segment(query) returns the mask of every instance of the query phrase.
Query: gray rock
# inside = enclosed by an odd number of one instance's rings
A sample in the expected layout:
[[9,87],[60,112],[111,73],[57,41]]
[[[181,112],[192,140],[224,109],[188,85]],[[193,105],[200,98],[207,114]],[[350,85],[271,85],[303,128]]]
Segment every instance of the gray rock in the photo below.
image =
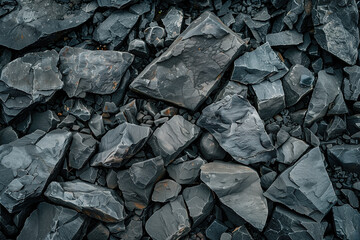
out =
[[[168,203],[154,213],[146,222],[145,227],[146,231],[152,239],[157,240],[164,240],[162,239],[173,240],[178,239],[190,232],[191,227],[187,210],[182,196],[180,195],[175,200]],[[158,224],[161,223],[161,225]]]
[[48,132],[56,127],[60,120],[54,111],[48,110],[44,112],[33,112],[31,115],[31,123],[27,133],[31,133],[37,130],[41,130],[45,132]]
[[347,67],[344,68],[344,70],[347,74],[348,76],[349,77],[344,79],[344,98],[347,100],[356,101],[359,99],[360,93],[360,80],[359,82],[360,76],[360,67],[356,65],[355,66]]
[[72,128],[75,123],[76,119],[77,118],[72,115],[67,115],[57,126],[57,128],[63,128],[65,127]]
[[348,130],[350,134],[354,134],[360,131],[360,114],[354,114],[356,115],[348,116],[346,120],[347,126],[347,130]]
[[274,157],[276,157],[276,152],[271,142],[269,137],[265,131],[263,123],[255,109],[247,100],[234,94],[232,97],[228,96],[221,100],[210,105],[203,109],[202,114],[198,120],[197,125],[204,128],[212,134],[219,143],[222,148],[226,151],[237,161],[241,163],[248,164],[259,162],[265,162],[270,160]]
[[91,217],[104,222],[118,222],[124,220],[126,216],[126,213],[122,201],[115,191],[110,189],[78,180],[67,182],[51,182],[46,190],[44,194],[49,200],[57,204],[72,208],[79,212],[81,212]]
[[359,174],[360,174],[360,145],[352,145],[344,144],[342,145],[337,145],[332,147],[327,150],[328,159],[331,164],[334,165],[340,166],[345,170]]
[[141,93],[153,98],[166,101],[191,110],[197,109],[218,85],[221,77],[231,63],[245,48],[245,42],[240,37],[224,25],[221,22],[213,13],[205,12],[188,27],[161,56],[148,65],[131,84],[130,88],[134,91]]
[[71,100],[67,100],[64,105],[64,110],[76,117],[78,119],[82,121],[86,121],[90,120],[92,112],[93,109],[85,103],[84,102],[82,99],[75,99],[77,100],[69,99]]
[[146,127],[128,123],[124,123],[113,129],[109,131],[102,137],[101,142],[99,146],[99,152],[92,158],[91,166],[115,167],[119,167],[123,165],[143,147],[153,131],[148,127]]
[[81,169],[84,165],[91,157],[95,152],[97,146],[97,142],[91,135],[80,133],[76,133],[74,134],[73,135],[72,142],[70,148],[69,156],[68,157],[69,167],[76,169]]
[[197,138],[200,133],[200,128],[194,124],[186,120],[180,115],[176,115],[165,123],[159,128],[156,129],[148,142],[156,156],[161,156],[163,159],[166,167],[170,163],[188,146]]
[[98,176],[99,168],[93,167],[89,167],[91,166],[87,163],[86,162],[82,169],[76,171],[76,176],[80,178],[82,180],[87,182],[92,183],[94,184]]
[[306,142],[315,147],[321,146],[320,145],[320,141],[318,137],[314,134],[314,132],[307,128],[304,128],[303,133],[304,133]]
[[244,22],[246,25],[250,30],[256,41],[260,43],[265,42],[266,35],[268,32],[270,28],[270,24],[269,21],[257,21],[253,19],[248,15],[244,15]]
[[299,33],[295,30],[288,30],[280,32],[276,33],[273,33],[266,35],[266,43],[267,41],[270,45],[271,46],[285,46],[298,45],[302,43],[303,43],[303,34]]
[[132,54],[126,52],[110,51],[89,50],[78,48],[67,47],[62,48],[59,54],[60,58],[60,62],[59,69],[63,76],[64,86],[64,90],[70,98],[73,97],[78,97],[85,98],[86,93],[103,94],[110,94],[115,92],[121,84],[119,84],[126,71],[133,61],[134,57]]
[[133,39],[129,44],[128,51],[133,54],[139,57],[147,58],[149,55],[149,51],[147,46],[145,42],[146,41],[144,41],[140,39]]
[[309,148],[309,145],[307,144],[303,141],[299,139],[292,137],[290,137],[285,143],[278,148],[278,156],[277,161],[286,164],[290,165],[300,158],[305,151]]
[[0,130],[0,145],[7,144],[18,139],[18,135],[16,131],[10,126],[7,127]]
[[216,219],[207,227],[207,228],[205,232],[206,233],[206,237],[211,240],[218,240],[220,239],[222,234],[229,228],[225,226],[225,225]]
[[101,7],[113,7],[118,9],[122,9],[139,1],[137,0],[97,0],[98,5]]
[[94,135],[95,137],[99,137],[103,135],[105,132],[105,130],[104,126],[103,119],[102,115],[94,114],[92,118],[90,120],[88,124],[90,129]]
[[10,62],[12,57],[12,51],[11,53],[10,49],[4,48],[0,48],[0,73],[4,66]]
[[241,96],[245,98],[247,98],[248,87],[247,86],[237,82],[232,81],[228,81],[225,85],[217,94],[214,100],[214,102],[218,101],[224,98],[225,96],[232,95],[236,94]]
[[202,134],[200,141],[200,151],[202,155],[207,160],[221,160],[225,158],[226,154],[226,153],[221,147],[217,141],[210,133],[206,132]]
[[354,208],[359,208],[359,201],[356,195],[353,190],[347,189],[341,189],[341,192],[345,197],[348,201],[350,205]]
[[310,62],[311,62],[306,52],[300,51],[297,47],[293,46],[293,47],[288,48],[283,54],[284,57],[293,65],[299,64],[307,68],[310,66]]
[[139,16],[144,14],[145,13],[149,12],[151,9],[151,1],[147,1],[149,0],[145,1],[141,1],[137,4],[130,6],[129,11],[132,13],[139,15]]
[[[54,50],[41,52],[31,53],[26,54],[22,57],[16,59],[7,64],[2,70],[0,80],[0,98],[2,105],[2,115],[4,121],[8,122],[18,115],[21,112],[35,103],[45,103],[51,98],[56,91],[62,89],[63,83],[61,80],[61,74],[58,70],[57,65],[59,57],[58,53]],[[7,35],[5,39],[10,39]]]
[[224,205],[232,209],[234,212],[260,231],[263,229],[266,223],[268,212],[267,202],[263,194],[260,184],[260,180],[257,172],[250,168],[239,164],[224,162],[220,162],[216,161],[216,162],[207,163],[201,167],[201,179],[210,189],[214,191]]
[[264,196],[275,202],[280,203],[297,212],[305,215],[319,222],[326,215],[337,200],[333,187],[324,165],[324,157],[319,148],[314,148],[302,157],[292,166],[283,171],[279,177],[274,182],[264,194]]
[[145,37],[145,41],[151,46],[158,48],[164,47],[164,39],[166,35],[165,29],[159,26],[150,26],[144,30]]
[[103,223],[99,223],[94,227],[93,227],[91,231],[87,234],[87,239],[90,240],[107,240],[109,237],[110,233],[107,227],[102,224]]
[[171,42],[180,35],[183,21],[184,17],[183,11],[174,7],[171,7],[165,16],[162,20],[163,25],[164,24],[167,35],[166,40]]
[[203,164],[207,163],[200,157],[196,158],[196,159],[183,162],[179,163],[173,163],[169,165],[168,164],[167,171],[170,177],[174,179],[177,183],[182,184],[192,184],[198,179],[200,172],[200,168]]
[[137,220],[131,219],[130,223],[127,225],[125,231],[123,231],[115,235],[121,239],[128,240],[140,240],[143,236],[143,225],[141,220]]
[[255,84],[261,82],[267,78],[272,81],[279,79],[287,73],[288,69],[284,63],[280,59],[276,53],[270,47],[269,43],[266,43],[256,48],[253,52],[248,52],[238,58],[234,63],[234,69],[232,73],[231,80],[237,81],[243,84]]
[[244,225],[241,226],[236,228],[232,233],[232,240],[253,240],[252,236],[250,234],[247,229]]
[[62,166],[64,157],[71,140],[71,133],[67,131],[58,129],[46,134],[42,131],[36,131],[8,144],[0,146],[0,177],[0,203],[11,213],[15,212],[39,200],[41,194],[48,184],[56,175]]
[[111,189],[114,189],[118,187],[117,178],[117,172],[112,169],[110,169],[107,174],[106,177],[106,186]]
[[170,179],[165,179],[156,183],[156,184],[153,191],[151,200],[155,202],[160,202],[164,203],[176,199],[179,194],[181,190],[181,185],[174,181]]
[[290,28],[288,29],[293,29],[295,24],[297,23],[299,19],[299,14],[301,18],[301,15],[304,11],[304,1],[299,1],[293,0],[288,2],[286,12],[283,20],[285,24]]
[[325,140],[327,140],[335,138],[342,135],[345,131],[346,133],[346,124],[344,120],[338,116],[335,116],[331,121],[327,127],[326,129],[325,136]]
[[283,6],[288,3],[288,0],[271,0],[272,5],[276,8],[278,9],[282,7]]
[[340,238],[343,239],[351,240],[355,240],[360,238],[360,213],[347,204],[342,205],[344,206],[334,206],[332,209],[336,235]]

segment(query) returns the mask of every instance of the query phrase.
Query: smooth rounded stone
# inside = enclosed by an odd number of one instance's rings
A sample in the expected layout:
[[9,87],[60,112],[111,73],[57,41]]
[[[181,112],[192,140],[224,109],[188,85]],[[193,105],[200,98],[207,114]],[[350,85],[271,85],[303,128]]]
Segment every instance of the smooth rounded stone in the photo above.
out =
[[64,130],[57,129],[46,134],[40,130],[34,132],[8,144],[2,145],[0,147],[0,178],[0,203],[11,213],[18,211],[38,201],[43,191],[46,187],[49,181],[55,177],[62,166],[64,157],[71,140],[71,132]]
[[[41,52],[37,52],[25,54],[25,55],[10,62],[2,69],[0,83],[0,95],[2,96],[0,99],[2,106],[2,118],[7,123],[14,118],[24,110],[36,103],[45,103],[51,98],[56,91],[62,89],[63,85],[61,78],[62,77],[57,67],[59,56],[55,50]],[[9,39],[7,35],[5,39]]]
[[214,100],[214,102],[218,101],[222,99],[226,96],[228,95],[232,95],[236,94],[241,96],[245,98],[247,98],[248,87],[238,82],[232,81],[228,81],[225,85],[217,94]]
[[295,30],[288,30],[284,31],[276,33],[271,33],[266,35],[266,43],[267,41],[270,45],[271,46],[285,46],[298,45],[302,43],[303,43],[303,34],[300,33]]
[[313,87],[312,84],[311,84],[307,86],[303,85],[301,80],[303,76],[307,76],[312,79],[314,79],[314,75],[313,74],[310,70],[303,66],[298,64],[296,64],[291,67],[289,71],[285,76],[282,82],[285,94],[285,98],[286,106],[289,107],[294,105],[298,102],[305,96],[312,91]]
[[207,11],[198,18],[192,22],[190,26],[185,30],[161,56],[157,58],[144,69],[130,85],[130,89],[134,91],[159,100],[164,101],[195,111],[218,86],[222,75],[227,69],[235,58],[241,54],[245,49],[245,43],[241,38],[222,23],[221,20],[212,13]]
[[232,240],[232,235],[229,233],[225,233],[227,232],[223,233],[222,232],[220,239],[221,240]]
[[284,208],[278,205],[275,209],[271,218],[264,233],[267,239],[272,239],[276,240],[285,239],[296,240],[300,239],[317,240],[323,240],[323,239],[327,224],[326,222],[318,222],[306,217],[302,215],[297,214]]
[[143,40],[139,39],[135,39],[130,42],[128,47],[128,51],[136,56],[140,57],[145,58],[149,56],[149,52],[148,48],[146,44]]
[[182,196],[180,194],[175,200],[168,203],[152,214],[150,218],[146,221],[145,228],[146,231],[152,239],[157,240],[161,240],[165,239],[172,240],[179,239],[187,234],[191,229],[191,227],[187,210]]
[[85,98],[86,93],[103,94],[110,94],[115,92],[121,84],[122,78],[130,65],[131,65],[135,57],[131,54],[126,52],[110,51],[90,50],[66,46],[59,51],[60,61],[59,69],[63,76],[64,85],[63,89],[70,98],[75,97]]
[[78,133],[73,134],[72,142],[70,146],[70,150],[68,158],[69,167],[76,169],[81,169],[84,165],[91,157],[95,152],[97,146],[97,142],[91,135],[80,133],[76,132]]
[[276,152],[264,128],[263,122],[254,107],[245,99],[237,95],[227,96],[223,99],[210,105],[203,109],[202,114],[197,121],[197,125],[205,129],[213,135],[223,149],[227,152],[237,161],[244,164],[250,164],[260,162],[266,162],[277,156]]
[[346,124],[344,120],[338,116],[335,116],[327,127],[326,129],[325,136],[325,140],[327,140],[335,138],[342,135],[342,134],[346,132]]
[[167,13],[164,18],[161,19],[162,23],[164,24],[167,35],[166,40],[171,42],[180,35],[183,21],[184,17],[183,11],[174,7],[171,7]]
[[217,141],[210,133],[206,132],[202,134],[200,141],[200,151],[202,155],[207,160],[221,160],[225,158],[226,154],[226,153],[221,147]]
[[0,145],[8,144],[9,143],[14,141],[18,139],[18,135],[16,131],[10,126],[7,127],[0,130]]
[[180,163],[175,163],[168,165],[167,170],[168,173],[170,177],[174,179],[177,183],[182,184],[192,184],[198,179],[200,172],[200,168],[203,164],[207,163],[200,157],[198,157],[198,158]]
[[166,166],[170,163],[186,148],[199,136],[200,132],[200,128],[194,124],[186,120],[180,115],[176,115],[154,131],[148,142],[148,143],[152,149],[154,154],[162,157]]
[[41,130],[45,132],[49,132],[49,131],[57,126],[60,121],[60,120],[54,111],[48,110],[44,112],[35,112],[31,114],[31,123],[28,130],[28,133],[31,133],[37,130]]
[[360,145],[352,145],[345,144],[341,145],[337,145],[332,147],[327,150],[327,153],[328,159],[331,165],[334,166],[334,165],[341,166],[344,170],[357,173],[358,174],[360,174]]
[[188,209],[189,215],[192,220],[192,227],[195,227],[204,221],[208,216],[211,212],[214,206],[214,198],[213,194],[209,188],[204,184],[194,186],[185,188],[182,194]]
[[114,189],[118,187],[118,185],[117,180],[118,182],[117,176],[117,172],[112,169],[110,169],[106,176],[106,186],[111,189]]
[[348,78],[344,78],[344,82],[343,84],[344,88],[343,93],[344,91],[344,97],[346,100],[357,101],[360,95],[360,80],[359,82],[360,74],[360,67],[356,65],[355,66],[347,67],[344,68],[344,72],[348,75]]
[[256,48],[255,51],[247,52],[234,61],[234,69],[232,73],[231,80],[239,82],[246,85],[249,84],[256,84],[261,82],[268,78],[271,82],[272,81],[279,79],[285,75],[289,71],[285,64],[281,61],[279,57],[272,49],[268,42]]
[[88,124],[90,129],[94,135],[95,137],[99,137],[103,135],[105,133],[105,129],[104,126],[103,119],[102,115],[96,114],[94,114],[92,118],[90,120]]
[[164,203],[176,199],[179,194],[181,190],[181,185],[174,181],[170,179],[165,179],[156,183],[153,191],[151,200],[155,202],[160,202]]
[[236,228],[232,233],[232,240],[253,240],[252,236],[250,234],[247,229],[244,225],[240,225],[242,226]]
[[91,166],[114,167],[119,167],[123,165],[143,147],[153,131],[148,127],[146,127],[128,123],[124,123],[113,129],[109,131],[102,137],[101,142],[99,146],[99,152],[93,157],[91,162]]
[[311,150],[303,156],[293,165],[285,170],[281,174],[267,190],[264,194],[264,196],[274,202],[280,203],[297,212],[305,215],[319,222],[330,210],[337,200],[333,187],[328,174],[325,168],[324,163],[325,158],[318,147]]
[[292,137],[290,137],[285,143],[278,148],[278,152],[277,157],[278,155],[277,161],[286,164],[290,165],[300,158],[305,151],[309,148],[309,145],[307,144],[303,141],[299,139]]
[[118,222],[123,220],[126,218],[126,214],[123,202],[116,192],[116,191],[103,187],[78,180],[66,182],[51,182],[46,190],[44,194],[51,202],[71,208],[72,208],[89,216],[103,222]]
[[85,3],[79,3],[78,8],[74,9],[68,4],[63,4],[59,1],[47,0],[30,1],[24,0],[16,0],[17,4],[16,8],[11,12],[0,18],[0,29],[3,29],[0,33],[0,45],[16,50],[20,50],[39,41],[46,37],[53,35],[68,29],[74,28],[85,22],[91,17],[98,6],[95,2]]
[[260,231],[264,228],[268,214],[268,208],[267,203],[260,185],[260,180],[256,171],[246,166],[239,164],[215,161],[215,162],[208,163],[202,166],[200,178],[211,190],[213,190],[223,204],[231,209],[242,218]]
[[341,239],[355,240],[360,238],[360,213],[349,205],[345,204],[341,206],[334,206],[332,209],[333,213],[333,217],[335,228],[336,235]]
[[102,224],[103,223],[98,223],[87,235],[87,239],[90,240],[107,240],[109,238],[110,234],[110,232],[107,227]]
[[127,7],[139,1],[137,0],[97,0],[99,7],[111,7],[115,8],[120,9]]
[[207,238],[211,240],[218,240],[220,239],[222,234],[228,229],[224,224],[219,221],[215,219],[207,228],[205,232]]
[[81,239],[84,237],[89,221],[87,217],[82,214],[74,210],[65,207],[53,205],[45,202],[41,202],[37,207],[30,215],[26,220],[24,226],[21,231],[17,239],[21,240],[36,239]]
[[141,220],[139,220],[131,219],[130,223],[127,225],[125,231],[118,233],[116,235],[118,238],[126,240],[138,240],[142,239],[143,235],[143,225]]

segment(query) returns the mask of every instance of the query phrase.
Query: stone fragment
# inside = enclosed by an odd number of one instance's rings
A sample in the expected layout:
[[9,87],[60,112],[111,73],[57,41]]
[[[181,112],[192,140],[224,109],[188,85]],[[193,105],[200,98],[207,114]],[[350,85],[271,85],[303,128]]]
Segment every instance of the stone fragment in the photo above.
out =
[[146,41],[144,41],[140,39],[133,39],[129,44],[128,51],[133,54],[139,57],[141,57],[145,58],[149,56],[149,51],[147,46],[145,42]]
[[28,133],[31,133],[37,130],[41,130],[45,132],[49,132],[51,129],[55,128],[60,121],[60,120],[56,114],[52,111],[50,110],[48,110],[44,112],[33,112],[31,115],[31,122],[30,126],[28,130]]
[[0,130],[0,145],[8,144],[9,143],[18,139],[18,135],[16,131],[10,126],[7,127]]
[[241,226],[236,228],[232,233],[232,240],[253,240],[252,236],[250,234],[247,229],[244,225]]
[[139,0],[97,0],[98,5],[101,7],[113,7],[119,9],[121,9],[133,4],[137,2]]
[[145,41],[151,46],[158,48],[164,47],[164,39],[166,35],[165,29],[159,26],[153,26],[146,28],[144,31],[145,37]]
[[244,15],[244,22],[246,25],[250,30],[256,41],[260,43],[265,42],[266,35],[268,32],[270,28],[270,24],[269,21],[257,21],[252,18],[248,15]]
[[293,29],[296,22],[300,21],[299,18],[299,14],[301,18],[301,15],[304,11],[304,1],[291,0],[293,1],[289,1],[287,5],[287,11],[285,15],[283,20],[285,24],[290,28],[288,29]]
[[288,0],[271,0],[272,5],[276,8],[278,9],[282,7],[283,6],[288,3]]
[[77,100],[69,99],[71,100],[67,100],[64,105],[64,110],[76,117],[78,119],[82,121],[86,121],[90,120],[92,112],[92,108],[85,103],[84,102],[82,99],[75,99]]
[[131,220],[127,226],[126,227],[125,231],[123,231],[115,235],[121,239],[132,240],[138,240],[142,239],[143,235],[143,225],[141,220],[137,220],[131,219]]
[[97,146],[97,142],[91,135],[80,133],[74,133],[73,136],[68,159],[69,165],[69,167],[76,169],[81,169],[84,165],[91,157],[95,152]]
[[357,114],[347,117],[346,121],[347,125],[347,130],[348,130],[350,134],[354,134],[360,131],[360,114]]
[[223,224],[217,220],[215,219],[207,228],[205,232],[206,233],[206,237],[211,240],[218,240],[222,237],[221,236],[228,228]]
[[303,133],[304,133],[306,142],[315,147],[321,146],[320,145],[320,141],[318,137],[314,134],[314,132],[307,128],[304,128]]
[[72,127],[75,123],[76,119],[77,118],[71,115],[67,115],[57,126],[57,128],[72,128]]
[[134,91],[138,92],[159,100],[163,100],[188,109],[193,110],[197,109],[217,86],[222,75],[237,56],[242,53],[245,47],[244,41],[236,34],[224,25],[221,22],[213,13],[205,12],[188,27],[161,56],[148,65],[131,84],[130,88]]
[[173,163],[169,165],[168,164],[167,171],[170,177],[174,179],[177,183],[182,184],[192,184],[198,179],[200,172],[200,168],[203,164],[207,163],[200,157],[196,158],[196,159],[183,162],[179,163]]
[[347,189],[341,189],[341,193],[345,196],[349,203],[353,208],[359,208],[359,201],[356,195],[353,190]]
[[347,100],[356,101],[359,99],[360,93],[360,67],[356,65],[355,66],[347,67],[344,68],[344,71],[348,76],[349,77],[344,79],[344,98]]
[[0,73],[4,66],[10,62],[12,57],[12,51],[11,53],[10,49],[4,48],[0,48]]
[[102,115],[94,114],[92,118],[90,120],[88,124],[90,129],[94,135],[95,137],[99,137],[103,135],[105,132],[105,130],[104,126],[103,119]]
[[342,205],[344,206],[336,206],[332,208],[336,235],[341,239],[354,240],[359,239],[360,237],[360,213],[347,204]]
[[327,150],[328,159],[331,164],[334,165],[340,166],[345,170],[359,174],[360,174],[360,145],[352,145],[344,144],[342,145],[337,145],[332,147]]
[[325,136],[325,140],[327,140],[335,138],[342,135],[345,131],[346,133],[346,124],[344,120],[338,116],[335,116],[329,124],[326,129]]
[[163,25],[164,24],[167,35],[166,40],[167,41],[171,42],[180,35],[183,21],[184,17],[183,11],[174,7],[171,7],[165,16],[162,20]]
[[140,1],[140,2],[131,6],[130,5],[129,11],[132,13],[139,15],[139,16],[144,14],[145,13],[149,12],[151,9],[151,1]]
[[221,147],[217,141],[210,133],[206,132],[202,134],[200,141],[200,151],[202,155],[207,160],[221,160],[225,158],[226,154],[226,153]]
[[214,102],[218,101],[224,98],[225,96],[232,95],[236,94],[241,96],[245,98],[247,98],[248,87],[247,86],[237,82],[233,81],[228,81],[225,85],[217,94],[214,100]]
[[307,68],[310,66],[310,60],[306,53],[307,52],[303,52],[297,49],[298,48],[294,46],[289,48],[284,52],[283,56],[293,65],[299,64]]
[[99,223],[94,227],[93,227],[91,231],[87,234],[87,239],[90,240],[107,240],[109,237],[110,233],[107,227],[102,224],[103,223]]
[[87,182],[92,183],[94,184],[98,176],[99,168],[93,167],[89,167],[91,166],[87,163],[86,162],[82,169],[76,171],[76,176],[80,178],[82,180]]
[[295,30],[288,30],[280,32],[276,33],[273,33],[266,35],[266,42],[268,42],[270,46],[286,46],[297,45],[303,43],[303,34],[299,33]]
[[305,151],[309,148],[309,145],[307,144],[303,141],[299,139],[292,137],[290,137],[285,143],[278,148],[278,152],[277,157],[278,155],[277,161],[286,164],[290,165],[300,158]]
[[158,182],[155,186],[153,191],[151,200],[155,202],[160,202],[164,203],[176,199],[179,194],[181,190],[181,185],[174,181],[170,179],[165,179],[163,180]]

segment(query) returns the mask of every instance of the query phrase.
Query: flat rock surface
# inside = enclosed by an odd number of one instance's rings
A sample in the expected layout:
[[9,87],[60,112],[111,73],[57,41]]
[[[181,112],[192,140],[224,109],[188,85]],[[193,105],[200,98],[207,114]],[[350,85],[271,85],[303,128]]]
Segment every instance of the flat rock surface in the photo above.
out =
[[348,204],[344,204],[343,206],[337,206],[333,207],[333,217],[335,228],[336,234],[339,238],[344,239],[352,240],[359,239],[360,237],[360,213],[354,209]]
[[345,144],[341,145],[337,145],[332,147],[328,149],[327,153],[329,161],[332,165],[335,165],[340,166],[344,169],[351,172],[356,172],[354,173],[360,174],[360,145],[354,145]]
[[153,192],[151,200],[157,202],[166,202],[174,200],[179,194],[181,190],[181,185],[174,181],[170,179],[166,179],[159,181],[155,186]]
[[293,137],[289,137],[289,139],[282,145],[278,148],[278,156],[277,161],[285,164],[289,164],[289,165],[293,163],[301,157],[309,147],[309,145],[303,141],[299,139]]
[[177,183],[182,184],[193,184],[198,178],[200,174],[200,169],[202,165],[206,163],[201,157],[198,157],[198,158],[191,160],[179,163],[175,163],[168,165],[167,170],[168,173],[170,177],[174,179]]

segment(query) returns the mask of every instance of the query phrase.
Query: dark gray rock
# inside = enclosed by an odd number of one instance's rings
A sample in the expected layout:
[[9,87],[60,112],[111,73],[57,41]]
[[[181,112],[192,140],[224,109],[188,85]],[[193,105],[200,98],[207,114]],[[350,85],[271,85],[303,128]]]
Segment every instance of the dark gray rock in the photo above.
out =
[[41,130],[45,132],[48,132],[56,127],[60,121],[60,120],[54,111],[48,110],[44,112],[33,112],[31,115],[31,123],[27,133],[31,133],[37,130]]
[[336,206],[332,208],[336,235],[340,238],[342,239],[351,240],[355,240],[360,238],[360,213],[347,204],[342,205],[344,206]]
[[163,25],[164,24],[167,35],[166,40],[167,41],[171,42],[180,35],[184,17],[183,11],[174,7],[171,7],[165,16],[162,20]]
[[101,7],[112,7],[120,9],[124,8],[137,2],[139,1],[137,0],[97,0],[98,5]]
[[299,64],[307,68],[310,66],[310,60],[306,53],[297,49],[298,48],[294,46],[289,48],[284,52],[283,56],[293,65]]
[[271,142],[269,137],[265,131],[263,123],[254,107],[245,99],[237,95],[233,95],[232,97],[228,96],[221,100],[210,105],[203,109],[202,114],[197,122],[198,126],[203,127],[213,135],[223,149],[229,153],[235,160],[241,163],[248,164],[259,162],[265,162],[270,160],[274,157],[276,157],[276,152]]
[[11,53],[10,49],[4,48],[0,48],[0,73],[4,66],[10,62],[12,57],[12,51]]
[[139,16],[144,14],[145,13],[149,12],[151,9],[151,1],[147,0],[148,1],[141,1],[138,3],[131,6],[130,5],[129,11],[132,13],[139,15]]
[[203,164],[207,163],[200,157],[196,158],[196,159],[183,162],[179,163],[173,163],[169,165],[168,164],[167,171],[170,177],[174,179],[177,183],[182,184],[192,184],[198,179],[200,172],[200,168]]
[[149,51],[147,46],[145,42],[146,41],[144,41],[140,39],[133,39],[129,44],[128,51],[133,54],[139,57],[147,58],[149,55]]
[[16,131],[10,126],[7,127],[0,130],[0,145],[7,144],[18,139],[18,135]]
[[122,201],[115,191],[110,189],[78,180],[67,182],[51,182],[46,190],[44,194],[49,200],[60,205],[72,208],[79,212],[81,212],[91,217],[104,222],[118,222],[124,220],[126,216],[126,213]]
[[353,190],[347,189],[341,189],[341,192],[345,197],[348,201],[350,205],[354,208],[359,208],[359,201],[356,195]]
[[153,191],[151,200],[155,202],[160,202],[164,203],[176,199],[179,194],[181,190],[181,185],[174,181],[170,179],[165,179],[156,183],[156,184]]
[[158,48],[164,47],[164,39],[166,35],[165,29],[159,26],[153,26],[146,28],[144,31],[145,37],[145,41],[151,46]]
[[245,13],[243,18],[246,25],[250,30],[256,41],[260,43],[265,42],[266,35],[268,32],[270,28],[270,24],[269,21],[257,21],[253,19],[248,15],[245,15]]
[[215,219],[207,228],[205,232],[206,233],[206,237],[211,240],[218,240],[220,239],[222,234],[229,228],[224,225],[224,224],[219,221]]
[[69,97],[78,97],[85,98],[86,93],[103,94],[110,94],[115,92],[121,84],[120,83],[124,74],[133,61],[134,57],[132,54],[126,52],[110,51],[89,50],[78,48],[67,47],[62,48],[59,54],[60,58],[60,62],[59,69],[63,76],[64,86],[63,88]]
[[76,117],[78,119],[82,121],[86,121],[90,120],[92,112],[93,109],[89,106],[81,99],[75,99],[77,100],[69,99],[71,100],[67,100],[64,105],[64,110]]
[[131,84],[130,88],[135,91],[157,99],[166,101],[191,110],[197,109],[217,86],[221,77],[228,67],[237,56],[242,53],[245,47],[244,41],[237,35],[224,25],[221,22],[213,13],[205,12],[188,27],[161,56],[148,65]]
[[247,229],[244,225],[241,226],[236,228],[232,233],[232,240],[253,240],[252,236],[250,234]]
[[143,225],[141,220],[136,220],[133,218],[126,227],[125,231],[123,231],[115,235],[121,239],[128,240],[138,240],[142,239],[143,235]]
[[[67,115],[57,126],[57,128],[63,128],[65,127],[72,128],[72,127],[75,123],[76,119],[77,118],[72,115]],[[31,120],[30,118],[29,122]]]
[[87,239],[90,240],[107,240],[109,238],[110,232],[107,227],[102,224],[103,223],[99,223],[94,227],[93,227],[91,231],[87,234]]
[[304,133],[306,142],[315,147],[321,146],[320,145],[320,141],[318,137],[316,136],[314,132],[307,128],[304,128],[303,133]]
[[345,78],[344,81],[344,98],[347,100],[356,101],[359,99],[360,93],[360,67],[356,65],[355,66],[349,67],[345,67],[344,70],[348,76],[348,78]]
[[340,166],[345,170],[359,174],[360,174],[360,145],[352,145],[344,144],[342,145],[337,145],[332,147],[327,150],[328,159],[331,164],[334,165]]
[[271,46],[286,46],[297,45],[303,43],[303,34],[299,33],[295,30],[288,30],[286,31],[279,32],[277,33],[273,33],[266,35],[266,43],[267,41],[270,45]]
[[288,69],[284,63],[280,59],[276,53],[270,47],[269,43],[266,43],[256,48],[253,52],[248,52],[236,59],[234,63],[234,69],[232,73],[231,80],[237,81],[243,84],[255,84],[261,82],[267,78],[272,81],[279,79],[287,73]]
[[106,177],[106,186],[111,189],[114,189],[118,187],[117,178],[117,172],[112,169],[110,169],[107,174]]
[[81,169],[84,165],[90,158],[95,152],[97,146],[97,142],[91,135],[80,133],[76,133],[74,134],[73,135],[72,142],[70,148],[69,156],[68,157],[69,167],[76,169]]
[[239,164],[215,161],[204,165],[201,168],[201,180],[211,189],[216,193],[222,203],[234,211],[234,212],[260,231],[263,229],[266,223],[268,212],[267,202],[263,194],[260,184],[260,180],[257,172],[250,168]]
[[350,134],[354,134],[360,131],[360,114],[354,114],[356,115],[348,116],[346,120],[347,126],[347,130],[348,130]]
[[[16,59],[7,64],[2,70],[0,79],[0,98],[2,105],[2,117],[5,122],[9,122],[21,112],[35,103],[43,103],[48,101],[56,91],[62,89],[63,83],[61,80],[61,74],[58,70],[57,65],[59,57],[58,53],[54,50],[41,52],[31,53],[26,54],[22,57]],[[5,39],[9,39],[8,35]]]
[[309,148],[309,145],[307,144],[303,141],[299,139],[292,137],[290,137],[285,143],[278,148],[278,152],[277,154],[278,156],[277,161],[286,164],[290,165],[300,158],[305,151]]
[[225,85],[217,94],[214,100],[214,102],[218,101],[224,98],[225,96],[232,95],[236,94],[241,96],[245,98],[247,98],[248,87],[247,86],[237,82],[232,81],[228,81]]
[[144,146],[153,131],[148,127],[146,127],[128,123],[124,123],[113,129],[109,131],[102,137],[101,142],[99,146],[99,152],[92,158],[91,166],[115,167],[119,167],[125,164],[127,160],[133,156]]
[[103,135],[105,132],[105,130],[104,126],[103,119],[102,115],[94,114],[92,118],[90,120],[88,124],[90,129],[94,135],[95,137],[99,137]]
[[200,128],[194,124],[186,120],[180,115],[176,115],[165,123],[159,128],[156,129],[151,137],[148,142],[156,156],[161,156],[163,159],[166,167],[170,163],[188,146],[197,138],[200,133]]
[[264,194],[264,196],[275,202],[283,204],[289,208],[301,214],[303,214],[317,221],[321,221],[325,215],[329,212],[331,208],[336,202],[337,198],[324,165],[324,157],[319,148],[314,148],[302,157],[292,166],[286,169],[274,182]]
[[282,7],[283,6],[288,3],[288,0],[271,0],[272,5],[276,8],[277,8],[277,9]]
[[92,183],[94,184],[98,176],[99,168],[93,167],[89,167],[91,166],[87,163],[86,162],[82,169],[76,171],[76,176],[80,178],[82,180],[87,182]]
[[327,127],[326,129],[325,136],[325,140],[327,140],[335,138],[342,135],[345,131],[346,133],[346,124],[344,120],[338,116],[335,116],[331,121]]
[[202,134],[200,141],[200,151],[202,155],[207,160],[221,160],[225,158],[226,154],[226,153],[221,147],[217,141],[210,133],[206,132]]
[[300,21],[299,19],[299,15],[301,15],[304,11],[304,1],[303,1],[292,0],[288,2],[286,12],[283,20],[286,25],[287,25],[289,29],[293,29],[296,22]]

